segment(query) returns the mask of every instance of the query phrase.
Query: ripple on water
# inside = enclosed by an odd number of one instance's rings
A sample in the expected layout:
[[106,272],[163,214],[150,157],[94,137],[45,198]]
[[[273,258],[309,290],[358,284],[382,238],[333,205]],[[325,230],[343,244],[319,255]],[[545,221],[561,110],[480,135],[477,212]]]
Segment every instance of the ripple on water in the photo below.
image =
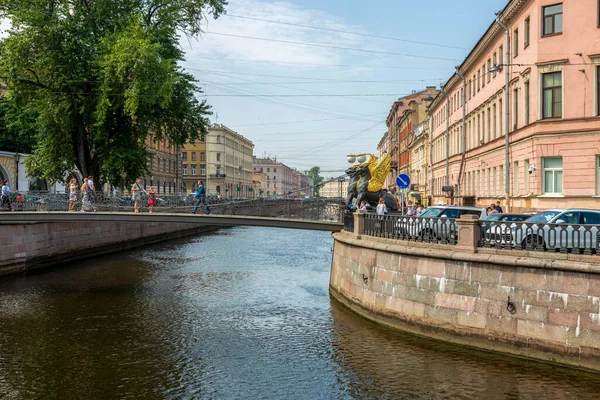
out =
[[328,285],[332,240],[328,233],[257,228],[237,228],[207,235],[173,241],[36,274],[0,280],[0,398],[115,399],[433,399],[595,399],[600,382],[599,376],[468,350],[388,330],[360,318],[329,299]]

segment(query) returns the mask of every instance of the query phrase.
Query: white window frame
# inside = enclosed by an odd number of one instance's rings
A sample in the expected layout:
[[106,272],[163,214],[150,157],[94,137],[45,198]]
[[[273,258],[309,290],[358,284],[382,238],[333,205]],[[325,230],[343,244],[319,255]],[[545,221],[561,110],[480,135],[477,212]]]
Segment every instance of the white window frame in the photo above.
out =
[[596,161],[596,194],[599,195],[600,195],[600,155],[597,155],[596,158],[595,163]]
[[183,176],[187,176],[187,168],[185,165],[182,169],[182,174]]
[[[553,156],[549,157],[542,157],[542,184],[543,194],[553,195],[557,195],[563,194],[564,190],[564,181],[563,162],[563,158],[560,156]],[[552,181],[554,185],[554,173],[560,171],[563,175],[563,182],[561,182],[563,192],[557,192],[552,188],[553,191],[549,191],[546,187],[546,173],[551,171],[553,175]],[[548,159],[561,159],[561,169],[555,168],[545,168],[544,163]]]

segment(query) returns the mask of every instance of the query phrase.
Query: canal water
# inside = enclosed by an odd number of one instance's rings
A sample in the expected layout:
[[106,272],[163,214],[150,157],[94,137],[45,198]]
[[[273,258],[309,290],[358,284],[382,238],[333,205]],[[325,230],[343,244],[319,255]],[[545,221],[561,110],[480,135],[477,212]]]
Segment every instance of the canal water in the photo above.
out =
[[380,399],[599,399],[600,376],[466,349],[385,329],[358,317],[329,298],[328,287],[332,240],[328,233],[257,228],[233,228],[206,235],[166,243],[82,262],[72,263],[48,271],[0,280],[0,399]]

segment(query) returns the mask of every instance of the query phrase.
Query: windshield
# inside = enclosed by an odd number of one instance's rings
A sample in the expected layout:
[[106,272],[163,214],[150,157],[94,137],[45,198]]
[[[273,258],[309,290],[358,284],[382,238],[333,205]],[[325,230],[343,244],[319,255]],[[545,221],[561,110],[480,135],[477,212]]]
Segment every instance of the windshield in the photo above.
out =
[[484,220],[491,221],[496,221],[501,219],[502,215],[503,214],[491,214],[484,218]]
[[427,210],[420,215],[420,217],[427,218],[435,218],[439,216],[443,211],[445,209],[439,208],[428,208]]
[[547,223],[549,222],[561,212],[558,211],[545,211],[538,214],[527,219],[525,222],[540,223]]

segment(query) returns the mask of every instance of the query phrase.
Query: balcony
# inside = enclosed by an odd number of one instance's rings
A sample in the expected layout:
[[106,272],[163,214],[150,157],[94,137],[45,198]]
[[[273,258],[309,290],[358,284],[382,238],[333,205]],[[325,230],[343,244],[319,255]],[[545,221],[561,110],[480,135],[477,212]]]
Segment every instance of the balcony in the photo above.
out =
[[221,179],[226,178],[227,175],[225,174],[212,174],[208,177],[210,177],[210,179]]

